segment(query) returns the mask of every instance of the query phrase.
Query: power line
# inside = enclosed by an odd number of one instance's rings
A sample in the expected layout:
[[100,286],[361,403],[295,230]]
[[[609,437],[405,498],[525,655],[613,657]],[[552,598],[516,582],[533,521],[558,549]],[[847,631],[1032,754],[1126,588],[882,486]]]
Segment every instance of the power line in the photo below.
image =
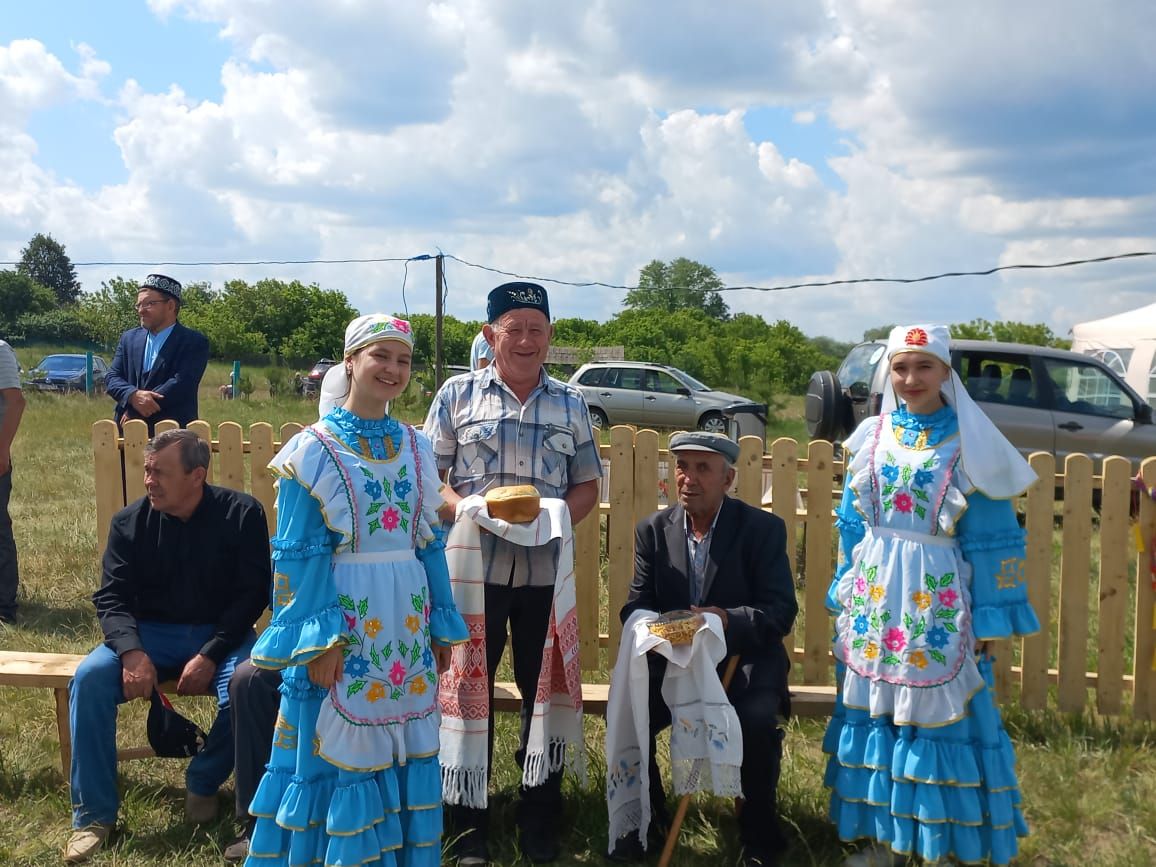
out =
[[[609,283],[601,281],[572,281],[537,275],[526,275],[468,261],[452,254],[421,254],[405,257],[379,257],[330,259],[219,261],[99,261],[73,262],[74,267],[143,267],[166,266],[191,267],[362,264],[404,262],[407,274],[409,262],[432,260],[441,255],[467,267],[511,278],[581,288],[599,287],[608,289],[629,291],[644,287]],[[720,287],[712,291],[724,292],[741,291],[774,292],[805,288],[821,288],[844,285],[885,283],[914,284],[950,278],[988,276],[998,272],[1016,270],[1050,270],[1112,261],[1156,256],[1156,251],[1135,251],[1124,253],[1044,264],[1012,264],[983,269],[947,272],[911,278],[897,277],[864,277],[763,286],[744,285]],[[18,265],[20,261],[2,261],[0,265]],[[667,287],[670,291],[697,287]]]

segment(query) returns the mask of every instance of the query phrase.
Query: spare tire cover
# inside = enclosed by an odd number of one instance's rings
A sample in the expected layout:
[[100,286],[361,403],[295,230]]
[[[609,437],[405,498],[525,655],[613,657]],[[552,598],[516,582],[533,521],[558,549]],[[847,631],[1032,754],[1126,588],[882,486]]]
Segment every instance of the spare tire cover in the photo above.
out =
[[830,371],[819,371],[811,376],[805,398],[804,415],[809,435],[815,439],[834,440],[842,433],[846,414],[843,409],[844,397],[841,386],[835,374]]

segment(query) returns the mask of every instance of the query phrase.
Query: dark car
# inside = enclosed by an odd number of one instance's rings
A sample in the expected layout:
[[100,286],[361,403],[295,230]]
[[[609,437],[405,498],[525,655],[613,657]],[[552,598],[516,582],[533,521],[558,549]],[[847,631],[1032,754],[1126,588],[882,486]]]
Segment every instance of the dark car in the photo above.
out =
[[[86,390],[86,354],[53,354],[45,357],[28,373],[27,384],[29,388],[43,391],[70,392]],[[102,357],[93,354],[93,391],[98,394],[104,391],[108,365]]]
[[316,362],[309,372],[299,379],[298,388],[300,395],[310,398],[315,398],[319,396],[321,384],[326,372],[338,362],[332,359],[322,358]]
[[[1035,451],[1051,452],[1060,466],[1069,453],[1082,453],[1091,456],[1098,473],[1104,456],[1119,455],[1130,458],[1135,472],[1143,459],[1156,453],[1156,429],[1151,406],[1098,358],[1044,346],[969,340],[952,340],[950,346],[952,365],[970,395],[1006,437],[1026,456]],[[813,375],[806,398],[805,415],[811,437],[838,441],[848,435],[864,419],[880,411],[882,393],[888,385],[889,367],[885,360],[886,345],[880,341],[859,344],[849,352],[836,374],[826,370]]]

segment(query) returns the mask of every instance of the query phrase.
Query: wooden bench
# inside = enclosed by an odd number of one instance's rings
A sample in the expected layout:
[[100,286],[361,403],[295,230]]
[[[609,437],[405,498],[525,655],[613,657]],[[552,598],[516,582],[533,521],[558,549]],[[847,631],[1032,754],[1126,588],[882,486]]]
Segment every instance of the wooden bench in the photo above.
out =
[[[70,654],[0,651],[0,686],[49,689],[53,690],[62,773],[65,780],[69,780],[71,753],[68,696],[68,685],[85,656],[81,654]],[[802,717],[820,717],[830,715],[834,705],[835,687],[791,685],[793,714]],[[584,713],[605,716],[610,685],[584,683],[582,689]],[[515,712],[520,709],[521,694],[513,682],[496,682],[495,687],[494,710]],[[118,762],[156,755],[149,746],[118,749]],[[175,692],[175,684],[161,685],[167,693]]]

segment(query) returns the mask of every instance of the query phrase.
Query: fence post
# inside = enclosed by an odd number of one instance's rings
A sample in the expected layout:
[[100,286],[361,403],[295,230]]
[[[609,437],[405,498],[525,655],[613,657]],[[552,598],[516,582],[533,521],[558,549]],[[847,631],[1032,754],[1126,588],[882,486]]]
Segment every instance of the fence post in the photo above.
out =
[[1059,617],[1058,652],[1059,684],[1058,691],[1059,707],[1062,712],[1083,712],[1087,699],[1089,580],[1091,563],[1092,461],[1087,455],[1069,454],[1064,464],[1065,486],[1063,517]]
[[239,392],[239,381],[241,377],[241,364],[239,360],[234,360],[231,377],[231,399],[237,399]]
[[1126,617],[1130,539],[1129,530],[1129,514],[1131,498],[1131,465],[1129,459],[1113,456],[1103,460],[1100,523],[1100,559],[1098,640],[1096,696],[1098,711],[1103,714],[1115,715],[1121,713],[1124,667],[1124,624]]
[[607,666],[611,671],[615,663],[621,636],[621,624],[618,614],[625,601],[633,573],[634,515],[634,432],[628,426],[616,426],[611,429],[609,498],[610,508],[607,548],[608,559],[609,639]]
[[1055,480],[1055,457],[1049,453],[1039,452],[1030,455],[1030,465],[1039,478],[1027,490],[1026,527],[1027,534],[1025,575],[1028,587],[1028,597],[1041,626],[1039,634],[1023,638],[1021,653],[1021,704],[1025,709],[1040,710],[1047,706],[1051,642],[1051,569]]
[[804,649],[803,670],[804,682],[810,684],[825,684],[828,679],[832,629],[825,605],[827,590],[833,574],[832,560],[833,518],[832,512],[833,494],[833,444],[822,439],[810,442],[808,452],[806,516],[804,629]]
[[[1149,564],[1150,549],[1137,555],[1137,590],[1133,671],[1134,677],[1134,691],[1133,712],[1135,719],[1149,721],[1156,720],[1156,637],[1156,590]],[[1156,503],[1150,497],[1140,496],[1140,529],[1146,548],[1156,543]],[[1156,487],[1156,458],[1151,457],[1142,462],[1141,475],[1146,488]]]
[[96,508],[96,538],[98,555],[102,556],[106,544],[112,516],[125,505],[119,432],[115,422],[105,418],[94,423],[92,429],[92,438]]

